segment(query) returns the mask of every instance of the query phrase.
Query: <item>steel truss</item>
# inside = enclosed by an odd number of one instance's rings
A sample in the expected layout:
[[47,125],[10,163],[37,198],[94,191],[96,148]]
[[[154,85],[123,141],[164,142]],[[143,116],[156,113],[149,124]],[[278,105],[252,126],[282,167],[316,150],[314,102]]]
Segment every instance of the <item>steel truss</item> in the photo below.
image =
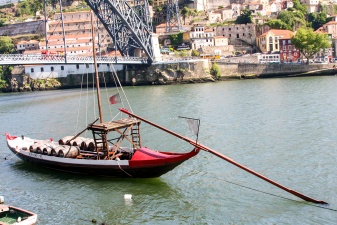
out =
[[169,32],[180,31],[182,30],[182,25],[180,17],[179,10],[178,0],[168,0],[167,4],[166,13],[166,29],[165,31],[169,33]]
[[131,7],[126,0],[84,0],[86,2],[100,20],[114,41],[115,47],[123,56],[135,56],[135,50],[140,49],[144,51],[147,56],[149,63],[152,63],[154,59],[154,53],[153,53],[151,36],[152,32],[152,26],[150,18],[148,0],[134,0],[134,6]]

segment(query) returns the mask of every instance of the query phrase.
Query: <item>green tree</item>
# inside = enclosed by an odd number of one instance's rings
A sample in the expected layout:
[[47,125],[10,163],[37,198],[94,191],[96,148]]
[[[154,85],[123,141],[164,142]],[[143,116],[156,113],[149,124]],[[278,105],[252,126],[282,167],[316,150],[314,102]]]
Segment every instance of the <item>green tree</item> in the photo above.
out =
[[275,20],[271,20],[266,23],[266,25],[267,25],[272,29],[276,29],[291,30],[291,27],[288,27],[290,26],[281,20],[279,19],[273,19]]
[[200,55],[200,53],[195,49],[193,49],[191,53],[191,56],[194,56],[199,57]]
[[241,15],[237,17],[236,21],[234,22],[237,24],[243,24],[252,23],[253,19],[252,21],[252,15],[249,9],[245,9],[241,11]]
[[182,15],[184,22],[184,26],[186,23],[186,17],[190,16],[189,15],[189,11],[190,11],[188,7],[184,6],[184,7],[181,11],[181,15]]
[[182,50],[181,52],[181,56],[184,57],[190,56],[191,54],[189,50]]
[[302,3],[301,4],[299,0],[293,0],[294,8],[295,9],[301,11],[302,14],[305,15],[306,15],[307,11],[307,7],[306,4]]
[[221,71],[219,65],[216,63],[212,63],[211,72],[210,70],[211,75],[215,76],[218,80],[219,79],[221,75]]
[[326,13],[322,12],[318,13],[309,13],[308,16],[308,22],[311,23],[311,27],[315,30],[316,30],[321,27],[321,26],[327,22],[327,17]]
[[309,59],[311,58],[322,49],[325,49],[330,47],[331,46],[329,42],[328,36],[326,34],[316,33],[310,28],[306,28],[302,27],[297,30],[296,35],[291,38],[291,42],[294,44],[295,48],[299,50],[303,56],[307,59],[307,64],[309,64]]
[[0,92],[5,91],[9,85],[8,86],[9,80],[9,78],[11,74],[11,72],[13,68],[12,66],[1,66],[0,69]]
[[11,38],[6,36],[0,36],[0,54],[8,54],[14,52],[14,46],[13,42]]
[[168,36],[170,36],[171,44],[174,46],[176,46],[182,43],[183,41],[183,33],[180,33],[176,34],[172,34]]

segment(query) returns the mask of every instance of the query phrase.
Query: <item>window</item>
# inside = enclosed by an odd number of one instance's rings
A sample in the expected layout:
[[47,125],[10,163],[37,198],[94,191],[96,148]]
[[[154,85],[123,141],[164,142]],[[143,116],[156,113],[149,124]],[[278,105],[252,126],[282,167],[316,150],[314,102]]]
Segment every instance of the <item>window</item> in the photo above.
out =
[[33,73],[34,72],[34,68],[31,68],[31,72]]
[[40,68],[42,73],[43,71],[44,73],[44,68],[43,67]]
[[64,70],[64,66],[61,66],[61,70],[63,71]]
[[79,69],[79,64],[76,64],[76,69]]
[[51,71],[53,72],[54,71],[54,67],[51,67]]

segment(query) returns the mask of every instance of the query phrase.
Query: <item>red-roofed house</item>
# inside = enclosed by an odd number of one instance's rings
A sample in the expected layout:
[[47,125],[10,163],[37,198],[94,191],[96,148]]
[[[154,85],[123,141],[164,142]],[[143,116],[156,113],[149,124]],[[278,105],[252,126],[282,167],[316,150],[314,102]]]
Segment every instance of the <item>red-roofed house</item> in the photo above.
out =
[[289,38],[290,39],[293,34],[293,32],[288,30],[284,30],[272,29],[262,34],[256,38],[256,44],[259,49],[263,52],[267,53],[268,52],[279,52],[280,50],[279,40],[281,39],[285,39]]

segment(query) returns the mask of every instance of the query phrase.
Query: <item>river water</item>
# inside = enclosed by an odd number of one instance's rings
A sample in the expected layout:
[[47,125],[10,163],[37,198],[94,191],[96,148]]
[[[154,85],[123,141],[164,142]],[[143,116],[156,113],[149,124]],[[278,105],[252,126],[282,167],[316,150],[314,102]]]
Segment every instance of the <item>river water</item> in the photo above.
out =
[[[115,224],[313,224],[337,224],[337,80],[335,76],[328,77],[316,77],[248,80],[184,85],[126,87],[125,91],[135,113],[190,138],[195,138],[190,132],[181,116],[199,118],[201,122],[199,142],[288,187],[311,197],[329,202],[328,206],[310,204],[262,180],[207,152],[203,152],[161,177],[153,179],[115,179],[72,175],[39,168],[22,162],[9,151],[5,143],[4,131],[16,135],[24,135],[39,139],[58,138],[77,132],[94,119],[86,119],[83,113],[93,118],[97,113],[91,112],[95,105],[85,105],[81,99],[92,99],[92,94],[84,95],[78,90],[66,90],[24,93],[0,94],[0,195],[5,196],[6,203],[38,213],[39,224],[82,224],[92,224],[91,219],[96,219],[98,223]],[[188,152],[191,148],[182,141],[143,124],[143,144],[155,149],[167,151]],[[124,201],[124,194],[132,194],[132,201]],[[101,96],[109,96],[115,89],[108,89],[109,93]],[[121,105],[112,105],[112,112]]]

